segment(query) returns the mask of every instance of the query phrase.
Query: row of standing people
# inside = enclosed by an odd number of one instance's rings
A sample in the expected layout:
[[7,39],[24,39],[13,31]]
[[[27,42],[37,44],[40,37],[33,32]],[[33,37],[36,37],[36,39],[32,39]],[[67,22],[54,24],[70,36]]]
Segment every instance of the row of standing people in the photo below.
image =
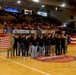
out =
[[67,41],[68,41],[67,37],[63,35],[62,34],[61,38],[59,34],[54,35],[56,36],[52,35],[48,35],[44,34],[46,35],[21,35],[17,36],[19,35],[14,35],[13,38],[14,38],[13,51],[13,55],[14,57],[16,53],[16,56],[20,56],[21,53],[23,57],[27,56],[27,57],[31,55],[32,59],[33,58],[39,57],[45,55],[43,56],[53,55],[57,55],[66,54],[67,50]]

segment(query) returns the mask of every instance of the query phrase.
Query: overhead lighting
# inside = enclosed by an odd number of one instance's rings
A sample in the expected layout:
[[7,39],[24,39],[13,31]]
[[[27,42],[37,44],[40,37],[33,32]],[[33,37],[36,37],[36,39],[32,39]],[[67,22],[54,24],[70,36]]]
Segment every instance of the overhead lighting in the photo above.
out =
[[67,23],[63,23],[63,27],[67,27]]
[[35,2],[39,2],[39,0],[32,0]]
[[17,3],[21,3],[21,1],[17,1]]
[[57,6],[56,8],[55,6],[55,10],[58,10]]
[[45,7],[45,5],[42,5],[42,7]]
[[61,6],[61,7],[65,7],[65,3],[64,2]]
[[1,10],[1,5],[0,8]]

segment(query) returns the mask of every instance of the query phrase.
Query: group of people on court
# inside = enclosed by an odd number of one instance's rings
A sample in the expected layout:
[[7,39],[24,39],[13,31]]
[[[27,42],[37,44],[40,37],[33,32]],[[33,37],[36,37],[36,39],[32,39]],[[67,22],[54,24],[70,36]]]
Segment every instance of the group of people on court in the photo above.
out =
[[47,34],[41,35],[43,34],[39,35],[32,35],[28,34],[30,35],[13,35],[12,38],[14,39],[10,39],[13,41],[12,50],[12,55],[15,56],[22,56],[23,58],[31,56],[33,58],[44,56],[46,56],[59,55],[66,54],[67,50],[68,39],[67,36],[62,34],[60,37],[60,34],[50,35],[51,34]]

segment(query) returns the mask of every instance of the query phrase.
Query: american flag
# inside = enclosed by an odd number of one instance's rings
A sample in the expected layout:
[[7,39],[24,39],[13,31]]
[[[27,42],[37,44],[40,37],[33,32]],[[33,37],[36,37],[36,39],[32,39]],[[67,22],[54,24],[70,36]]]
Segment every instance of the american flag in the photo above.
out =
[[11,47],[10,42],[10,37],[8,36],[4,36],[6,37],[0,37],[0,49],[7,49]]

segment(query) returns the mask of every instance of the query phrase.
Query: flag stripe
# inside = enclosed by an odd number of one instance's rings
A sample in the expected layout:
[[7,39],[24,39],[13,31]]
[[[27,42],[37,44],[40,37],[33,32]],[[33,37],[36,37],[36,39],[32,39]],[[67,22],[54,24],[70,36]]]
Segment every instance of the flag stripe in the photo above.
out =
[[73,44],[76,44],[76,36],[72,36],[71,38],[70,36],[71,42],[69,43]]
[[6,48],[7,49],[11,47],[10,42],[10,37],[8,36],[4,36],[6,37],[0,37],[0,49],[2,49]]

